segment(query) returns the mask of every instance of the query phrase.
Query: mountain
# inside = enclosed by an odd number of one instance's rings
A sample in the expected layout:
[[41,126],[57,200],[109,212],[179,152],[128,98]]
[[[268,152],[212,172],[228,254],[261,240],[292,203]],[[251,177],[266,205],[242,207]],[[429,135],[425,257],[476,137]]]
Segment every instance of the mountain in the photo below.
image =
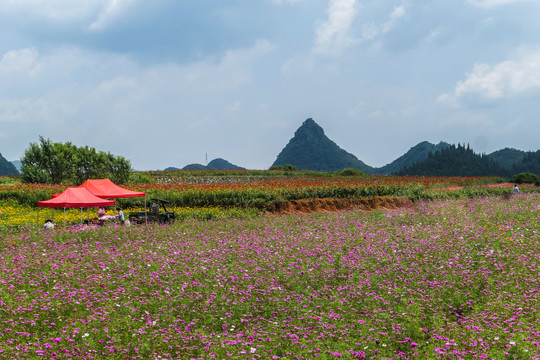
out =
[[192,163],[194,164],[189,164],[182,168],[181,170],[187,170],[191,171],[196,170],[207,170],[207,167],[204,165],[196,163]]
[[208,169],[221,170],[246,170],[243,168],[235,165],[223,159],[219,158],[218,158],[209,162],[207,166]]
[[3,157],[1,153],[0,154],[0,175],[18,175],[19,173],[16,167],[10,162]]
[[325,135],[323,130],[313,119],[309,118],[296,130],[294,136],[282,150],[275,161],[272,166],[292,165],[299,170],[330,171],[335,171],[347,168],[355,168],[367,173],[374,173],[374,168],[365,164],[353,155],[342,149]]
[[486,156],[492,159],[496,162],[501,166],[506,168],[510,168],[516,163],[521,163],[527,152],[511,148],[504,148],[504,149],[496,151],[487,155]]
[[413,164],[427,159],[430,153],[433,153],[448,147],[451,145],[445,142],[440,142],[436,145],[433,144],[427,141],[424,141],[411,148],[403,155],[398,158],[391,163],[384,166],[380,168],[376,168],[375,171],[376,174],[385,175],[389,175],[397,173],[401,170],[408,167],[412,166]]
[[[208,165],[206,166],[196,163],[187,165],[181,170],[246,170],[243,168],[235,165],[221,158],[216,158],[208,163]],[[166,168],[169,169],[177,169],[175,168]]]
[[20,160],[13,160],[15,161],[11,161],[11,162],[16,168],[19,173],[20,173],[22,164]]
[[534,152],[526,152],[523,158],[520,162],[516,162],[512,167],[513,173],[516,174],[523,172],[529,172],[540,176],[540,150]]
[[436,153],[430,153],[427,159],[413,164],[399,171],[397,175],[432,176],[498,176],[505,177],[513,175],[511,170],[500,166],[499,164],[489,157],[474,153],[470,148],[457,144],[459,146],[451,145],[435,152]]

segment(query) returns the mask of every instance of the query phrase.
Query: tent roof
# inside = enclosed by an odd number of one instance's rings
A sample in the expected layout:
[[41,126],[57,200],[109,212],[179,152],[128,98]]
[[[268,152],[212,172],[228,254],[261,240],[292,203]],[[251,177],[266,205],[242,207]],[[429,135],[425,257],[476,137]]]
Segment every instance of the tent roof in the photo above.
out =
[[77,188],[84,188],[88,189],[91,193],[101,198],[118,198],[137,197],[141,197],[145,196],[145,192],[132,191],[121,187],[115,184],[109,179],[89,179],[79,186]]
[[91,192],[84,188],[67,188],[63,193],[59,194],[51,199],[42,201],[38,201],[38,206],[41,207],[62,208],[85,207],[115,206],[114,200],[106,200],[93,195]]

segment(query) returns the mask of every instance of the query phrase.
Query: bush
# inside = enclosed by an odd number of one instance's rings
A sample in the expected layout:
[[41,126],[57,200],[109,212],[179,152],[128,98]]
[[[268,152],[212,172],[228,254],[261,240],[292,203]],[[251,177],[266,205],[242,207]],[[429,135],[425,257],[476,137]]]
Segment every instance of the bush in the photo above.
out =
[[140,172],[131,172],[129,176],[129,181],[127,181],[131,184],[150,184],[155,183],[155,182],[149,174]]
[[270,170],[274,170],[291,171],[295,171],[297,170],[296,167],[290,164],[286,164],[288,165],[281,165],[277,166],[277,165],[271,167]]
[[516,183],[522,184],[523,183],[528,183],[538,185],[540,185],[540,179],[536,174],[525,172],[515,175],[511,180],[511,182]]
[[335,174],[339,176],[361,176],[365,175],[365,173],[358,169],[354,168],[347,168],[340,171],[336,171]]

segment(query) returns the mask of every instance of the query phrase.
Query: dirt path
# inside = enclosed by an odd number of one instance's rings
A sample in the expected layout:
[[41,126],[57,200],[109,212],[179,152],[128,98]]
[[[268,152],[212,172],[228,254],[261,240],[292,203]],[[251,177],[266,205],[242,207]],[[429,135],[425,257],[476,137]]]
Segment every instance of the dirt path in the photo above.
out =
[[376,196],[368,198],[340,199],[336,198],[297,200],[277,202],[271,205],[268,209],[271,212],[283,214],[288,213],[305,213],[331,211],[336,211],[348,209],[360,209],[364,210],[385,209],[395,209],[410,205],[411,201],[406,197],[389,197]]

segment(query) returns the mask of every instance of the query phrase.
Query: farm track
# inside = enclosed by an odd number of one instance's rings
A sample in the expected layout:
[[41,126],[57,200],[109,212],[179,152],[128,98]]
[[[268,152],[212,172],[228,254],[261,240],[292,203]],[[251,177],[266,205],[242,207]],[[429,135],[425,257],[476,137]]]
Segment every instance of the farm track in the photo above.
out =
[[277,202],[268,207],[269,212],[280,214],[293,213],[307,213],[328,211],[329,212],[350,209],[370,210],[381,209],[395,209],[411,205],[412,201],[407,197],[403,196],[396,197],[390,196],[377,196],[368,198],[338,198],[312,199],[284,201]]

